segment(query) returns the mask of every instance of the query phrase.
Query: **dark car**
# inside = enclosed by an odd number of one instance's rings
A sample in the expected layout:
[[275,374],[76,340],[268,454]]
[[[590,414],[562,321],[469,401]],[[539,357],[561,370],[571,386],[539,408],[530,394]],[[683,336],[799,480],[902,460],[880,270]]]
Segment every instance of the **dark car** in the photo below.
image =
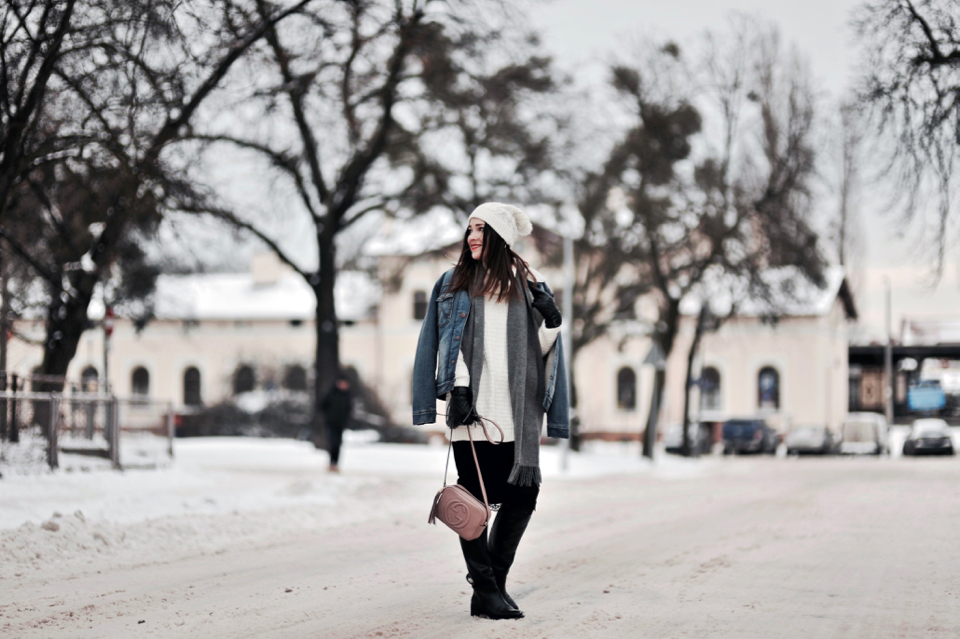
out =
[[775,453],[777,445],[777,434],[763,419],[733,419],[725,422],[723,426],[723,445],[725,454],[738,453]]
[[944,420],[935,418],[923,418],[915,421],[909,435],[903,444],[903,455],[935,454],[940,455],[951,455],[955,452],[949,427]]

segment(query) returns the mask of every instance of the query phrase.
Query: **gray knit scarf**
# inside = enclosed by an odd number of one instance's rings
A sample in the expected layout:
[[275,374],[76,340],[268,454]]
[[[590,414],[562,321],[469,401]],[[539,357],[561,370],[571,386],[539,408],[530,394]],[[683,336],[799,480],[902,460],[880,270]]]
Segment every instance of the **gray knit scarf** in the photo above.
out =
[[[514,464],[508,479],[509,483],[519,486],[540,486],[541,474],[539,464],[539,447],[544,414],[543,401],[546,389],[544,360],[541,354],[538,330],[543,317],[532,308],[532,296],[524,282],[518,282],[524,296],[522,300],[509,301],[506,341],[507,345],[510,393],[515,429]],[[475,404],[483,365],[484,341],[484,296],[472,296],[471,309],[464,330],[462,351],[465,363],[470,373],[470,384]]]

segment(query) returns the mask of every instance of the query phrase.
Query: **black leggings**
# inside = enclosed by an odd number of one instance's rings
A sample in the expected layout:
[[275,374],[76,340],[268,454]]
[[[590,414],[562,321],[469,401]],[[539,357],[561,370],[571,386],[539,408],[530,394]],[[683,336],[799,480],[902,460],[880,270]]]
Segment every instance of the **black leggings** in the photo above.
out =
[[[474,443],[490,505],[497,504],[512,509],[530,511],[535,510],[539,490],[539,486],[516,486],[507,482],[514,463],[514,442],[506,442],[502,444],[494,444],[485,441]],[[453,442],[453,449],[458,475],[457,483],[465,487],[479,500],[483,500],[475,463],[469,441]]]

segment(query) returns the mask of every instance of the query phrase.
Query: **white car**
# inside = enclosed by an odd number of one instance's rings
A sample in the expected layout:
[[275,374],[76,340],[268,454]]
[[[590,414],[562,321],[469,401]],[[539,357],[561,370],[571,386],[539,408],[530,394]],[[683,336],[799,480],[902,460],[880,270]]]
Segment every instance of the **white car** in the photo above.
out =
[[870,412],[848,413],[841,426],[841,439],[838,451],[842,454],[881,454],[889,452],[889,429],[886,419],[882,414]]

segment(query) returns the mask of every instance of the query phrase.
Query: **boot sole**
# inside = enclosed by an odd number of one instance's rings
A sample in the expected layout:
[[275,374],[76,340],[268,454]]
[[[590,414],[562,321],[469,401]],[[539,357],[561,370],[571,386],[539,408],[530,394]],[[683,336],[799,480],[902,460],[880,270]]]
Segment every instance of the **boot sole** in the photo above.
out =
[[471,616],[474,617],[494,620],[509,619],[519,619],[524,618],[523,612],[518,610],[518,614],[515,616],[512,615],[508,616],[494,616],[487,612],[480,611],[473,605],[471,605]]

